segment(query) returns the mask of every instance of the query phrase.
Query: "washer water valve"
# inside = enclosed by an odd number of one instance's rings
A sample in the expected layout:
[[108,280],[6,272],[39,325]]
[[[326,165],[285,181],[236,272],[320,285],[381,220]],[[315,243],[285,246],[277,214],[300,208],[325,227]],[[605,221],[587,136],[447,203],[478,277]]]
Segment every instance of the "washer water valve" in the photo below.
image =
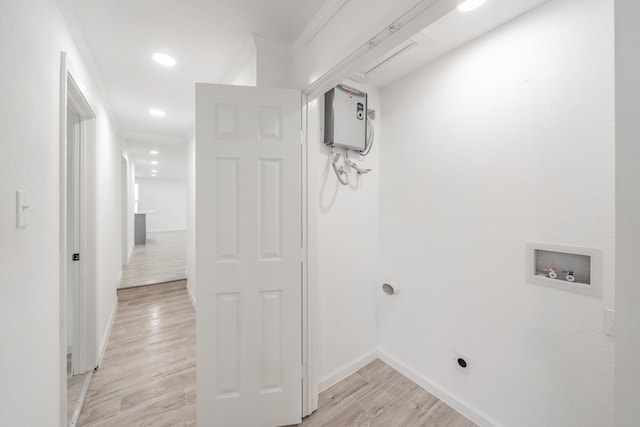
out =
[[544,270],[548,277],[552,279],[556,279],[557,277],[556,269],[551,267],[547,267],[549,268],[545,268]]

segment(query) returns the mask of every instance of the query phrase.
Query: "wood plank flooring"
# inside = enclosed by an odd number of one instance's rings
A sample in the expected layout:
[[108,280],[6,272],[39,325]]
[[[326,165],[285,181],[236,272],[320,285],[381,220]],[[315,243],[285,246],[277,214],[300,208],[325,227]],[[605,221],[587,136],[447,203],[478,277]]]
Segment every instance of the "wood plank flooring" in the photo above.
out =
[[118,290],[119,305],[103,362],[94,375],[79,421],[78,426],[195,426],[196,373],[195,368],[195,313],[185,289],[185,280],[175,283]]
[[86,374],[82,374],[74,376],[67,378],[67,420],[71,420],[74,410],[75,405],[78,401],[83,387]]
[[319,401],[319,408],[315,413],[303,420],[299,427],[344,426],[385,427],[474,427],[474,424],[438,399],[386,364],[379,359],[372,362],[349,377],[320,394]]
[[[94,375],[78,425],[82,427],[129,426],[195,426],[196,418],[195,313],[185,290],[185,281],[174,283],[118,290],[119,305],[103,363]],[[335,427],[346,426],[383,427],[474,427],[474,424],[381,361],[377,360],[320,394],[319,409],[301,423],[299,427]]]
[[186,231],[175,231],[171,232],[148,232],[146,245],[135,245],[129,264],[124,267],[120,288],[125,288],[181,280],[186,278],[185,274],[186,264],[185,260],[186,254]]

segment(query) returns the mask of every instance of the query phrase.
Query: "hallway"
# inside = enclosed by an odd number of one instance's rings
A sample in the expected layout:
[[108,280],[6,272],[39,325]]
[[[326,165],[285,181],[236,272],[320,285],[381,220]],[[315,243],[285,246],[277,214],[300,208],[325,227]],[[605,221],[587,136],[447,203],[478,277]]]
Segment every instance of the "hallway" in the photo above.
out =
[[195,369],[195,312],[185,290],[186,280],[173,283],[119,290],[118,295],[119,302],[118,309],[102,364],[95,373],[79,421],[78,426],[135,426],[139,425],[188,426],[195,425],[196,374]]
[[147,232],[146,245],[135,245],[129,262],[123,269],[123,274],[120,289],[180,280],[185,279],[186,231],[171,231],[169,232]]

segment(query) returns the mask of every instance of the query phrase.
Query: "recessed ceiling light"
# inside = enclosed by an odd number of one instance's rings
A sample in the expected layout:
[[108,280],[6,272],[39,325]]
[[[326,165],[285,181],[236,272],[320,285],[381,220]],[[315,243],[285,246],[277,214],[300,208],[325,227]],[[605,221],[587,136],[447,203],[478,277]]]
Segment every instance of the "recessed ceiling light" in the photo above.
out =
[[473,10],[479,7],[484,4],[487,0],[467,0],[458,6],[458,10],[464,12],[468,12]]
[[153,165],[157,165],[158,163],[158,161],[151,161],[150,163]]
[[151,170],[152,173],[157,173],[157,170],[153,169],[155,170]]
[[149,112],[150,115],[157,117],[163,117],[165,116],[165,112],[163,110],[155,109],[150,109]]
[[158,151],[152,150],[151,149],[150,154],[154,155],[158,155],[159,153]]
[[150,175],[153,177],[154,177],[158,176],[155,174]]
[[152,55],[153,60],[158,63],[165,66],[173,66],[176,64],[176,60],[172,57],[166,54],[157,52]]

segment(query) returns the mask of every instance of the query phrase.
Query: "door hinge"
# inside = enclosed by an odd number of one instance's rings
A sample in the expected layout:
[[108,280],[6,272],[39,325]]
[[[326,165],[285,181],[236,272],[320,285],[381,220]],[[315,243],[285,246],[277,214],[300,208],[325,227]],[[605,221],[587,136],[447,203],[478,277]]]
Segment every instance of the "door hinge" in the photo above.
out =
[[80,254],[78,253],[74,253],[72,256],[72,261],[79,261],[80,259]]
[[306,262],[307,260],[307,252],[306,248],[301,248],[301,260],[302,262]]
[[304,130],[301,130],[300,133],[300,144],[303,145],[304,145],[306,141],[305,134]]
[[308,370],[307,365],[304,365],[304,363],[301,367],[301,371],[302,379],[307,379],[308,375]]

